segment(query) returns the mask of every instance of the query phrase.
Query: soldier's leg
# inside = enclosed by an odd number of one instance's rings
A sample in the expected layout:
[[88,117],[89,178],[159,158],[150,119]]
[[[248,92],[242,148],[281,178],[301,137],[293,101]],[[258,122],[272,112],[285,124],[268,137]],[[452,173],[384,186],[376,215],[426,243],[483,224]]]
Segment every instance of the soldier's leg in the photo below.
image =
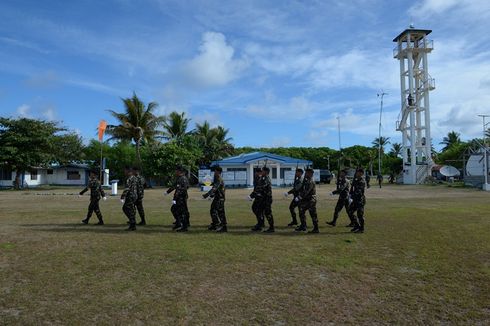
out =
[[269,230],[268,228],[267,232],[273,232],[274,230],[274,221],[272,211],[272,203],[270,200],[266,200],[264,204],[264,214],[267,219],[269,226]]
[[178,209],[176,204],[175,204],[171,206],[171,212],[174,218],[174,224],[173,229],[176,229],[180,227],[180,220],[178,216]]
[[187,200],[186,198],[183,202],[182,206],[184,219],[186,227],[189,227],[190,225],[190,213],[188,209]]
[[298,206],[298,202],[293,198],[289,206],[290,213],[292,218],[292,222],[287,225],[289,226],[297,225],[297,220],[296,209]]
[[94,204],[93,200],[90,200],[89,204],[86,218],[83,220],[82,221],[83,224],[88,224],[89,221],[93,213],[94,209]]
[[142,221],[138,224],[140,225],[144,225],[146,224],[145,215],[143,204],[143,200],[142,199],[138,199],[135,203],[136,208],[141,220]]
[[126,200],[123,206],[123,210],[129,220],[129,228],[126,230],[135,230],[136,228],[135,215],[136,211],[135,209],[134,202]]
[[263,205],[263,201],[258,199],[255,199],[252,205],[252,209],[254,213],[256,216],[257,221],[257,225],[263,227],[264,225],[264,218]]
[[333,219],[331,222],[327,222],[327,224],[334,226],[336,225],[336,222],[338,218],[339,214],[342,209],[344,205],[344,202],[340,197],[337,202],[334,210]]
[[102,213],[101,213],[99,205],[99,200],[95,200],[93,208],[94,208],[94,211],[98,219],[98,225],[102,225],[104,224],[103,219]]
[[364,215],[364,205],[362,204],[358,207],[357,211],[357,215],[359,222],[359,226],[357,231],[356,232],[360,233],[364,232],[364,226],[365,222]]
[[208,226],[208,230],[216,230],[217,227],[219,223],[218,210],[218,204],[219,206],[218,200],[213,200],[211,204],[210,211],[211,220],[211,224]]
[[297,231],[306,231],[307,224],[306,223],[306,215],[307,207],[304,203],[300,203],[299,206],[299,211],[300,225],[294,230]]
[[357,201],[353,201],[349,207],[349,210],[354,222],[353,223],[354,225],[351,231],[352,232],[357,231],[355,230],[359,229],[359,222],[357,216],[353,214],[358,211],[359,203],[358,205]]
[[317,233],[319,232],[318,219],[316,207],[316,201],[311,201],[308,209],[310,216],[312,220],[313,226],[313,230],[309,232],[311,233]]
[[217,231],[220,232],[227,232],[227,222],[224,204],[225,202],[224,200],[220,200],[219,202],[218,209],[218,215],[220,223],[220,225]]
[[347,197],[344,201],[344,203],[345,209],[350,221],[350,223],[348,226],[348,227],[352,227],[356,225],[356,219],[354,214],[354,210],[350,210],[350,207],[349,200]]

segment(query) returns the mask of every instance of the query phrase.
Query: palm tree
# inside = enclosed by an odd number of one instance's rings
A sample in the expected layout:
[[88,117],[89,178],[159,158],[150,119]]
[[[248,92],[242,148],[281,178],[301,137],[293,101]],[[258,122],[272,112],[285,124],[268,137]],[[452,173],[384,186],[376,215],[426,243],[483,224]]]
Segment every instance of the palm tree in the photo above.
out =
[[485,137],[488,138],[490,138],[490,128],[488,128],[485,133]]
[[203,153],[202,164],[208,164],[214,159],[216,155],[217,147],[216,134],[215,129],[212,129],[208,121],[204,121],[202,124],[196,123],[195,129],[193,133],[196,137],[199,145],[202,147]]
[[461,143],[460,134],[454,131],[450,131],[447,136],[443,138],[443,141],[439,144],[445,145],[445,147],[441,150],[444,151],[445,151],[454,145],[457,144]]
[[163,123],[164,132],[163,134],[165,139],[171,140],[175,140],[180,142],[184,136],[188,134],[187,130],[190,120],[185,116],[185,112],[180,113],[180,114],[174,111],[168,115]]
[[119,123],[118,125],[107,125],[107,133],[112,136],[110,139],[115,139],[129,141],[133,141],[136,145],[136,151],[138,164],[141,168],[141,161],[140,148],[143,143],[148,143],[153,141],[158,134],[162,133],[156,129],[163,123],[164,118],[160,116],[156,116],[153,112],[159,105],[155,102],[151,102],[146,106],[137,96],[135,92],[131,98],[123,98],[124,108],[125,112],[119,113],[109,109],[109,111],[114,118],[116,118]]
[[215,138],[218,144],[218,152],[220,155],[223,154],[230,155],[233,151],[233,146],[231,142],[232,142],[233,138],[227,136],[229,132],[229,129],[225,129],[223,126],[219,126],[215,128],[214,127],[215,134]]
[[390,144],[389,137],[385,137],[381,136],[376,138],[375,139],[372,143],[375,148],[379,148],[381,145],[381,153],[384,153],[384,146]]
[[394,157],[398,157],[401,153],[402,149],[402,145],[399,143],[393,143],[392,146],[390,153],[390,155]]

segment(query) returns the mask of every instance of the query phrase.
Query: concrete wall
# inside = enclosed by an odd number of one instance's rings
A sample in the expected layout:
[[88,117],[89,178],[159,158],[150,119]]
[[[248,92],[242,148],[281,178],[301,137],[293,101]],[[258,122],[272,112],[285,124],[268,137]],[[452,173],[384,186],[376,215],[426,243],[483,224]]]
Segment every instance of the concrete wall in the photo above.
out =
[[[88,175],[86,170],[82,169],[72,168],[60,168],[58,169],[53,169],[53,174],[48,174],[48,169],[37,169],[37,179],[33,179],[30,171],[26,171],[24,174],[24,185],[27,185],[29,187],[35,187],[41,185],[61,185],[84,186],[87,184]],[[12,176],[11,180],[0,180],[0,187],[11,187],[15,178],[16,172],[12,170]],[[80,175],[80,180],[68,180],[67,176],[69,171],[77,171]],[[22,175],[21,180],[22,182]]]

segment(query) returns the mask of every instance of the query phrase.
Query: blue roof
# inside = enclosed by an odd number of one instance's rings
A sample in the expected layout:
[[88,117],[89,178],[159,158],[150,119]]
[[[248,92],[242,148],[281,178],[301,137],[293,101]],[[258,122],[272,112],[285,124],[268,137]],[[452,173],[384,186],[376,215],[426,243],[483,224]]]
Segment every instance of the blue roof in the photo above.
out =
[[313,163],[311,161],[295,158],[278,155],[270,153],[262,152],[254,152],[250,153],[246,153],[231,157],[225,158],[221,160],[211,162],[211,165],[244,165],[253,163],[254,164],[258,163],[263,164],[265,160],[269,160],[278,161],[284,164],[293,164],[306,165],[310,165]]

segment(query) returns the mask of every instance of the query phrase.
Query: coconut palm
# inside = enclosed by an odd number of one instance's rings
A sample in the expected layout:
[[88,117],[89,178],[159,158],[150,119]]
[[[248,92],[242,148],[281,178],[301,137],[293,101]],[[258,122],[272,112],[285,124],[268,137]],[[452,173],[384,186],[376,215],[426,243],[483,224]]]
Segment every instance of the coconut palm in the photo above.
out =
[[461,143],[460,134],[454,131],[451,131],[444,137],[442,142],[439,144],[445,145],[445,147],[441,150],[444,151],[445,151],[454,145],[457,144]]
[[112,137],[109,139],[115,139],[134,142],[136,146],[136,152],[138,164],[141,168],[141,161],[140,148],[143,144],[152,142],[161,132],[157,128],[164,122],[164,117],[158,116],[154,114],[154,110],[159,106],[156,102],[151,102],[146,105],[137,96],[135,92],[131,98],[123,98],[124,112],[120,113],[110,110],[109,111],[114,118],[118,121],[119,125],[107,125],[107,133]]
[[381,145],[381,153],[384,153],[384,147],[389,144],[390,144],[389,137],[385,137],[381,136],[376,138],[375,139],[372,143],[375,148],[379,148]]
[[174,140],[180,142],[184,136],[188,134],[187,130],[190,120],[191,119],[186,118],[185,112],[179,113],[174,111],[168,115],[163,123],[164,132],[163,133],[163,137],[169,140]]
[[389,154],[394,157],[398,157],[401,153],[402,149],[402,145],[399,143],[393,143]]
[[219,155],[228,155],[232,153],[233,151],[233,146],[231,142],[232,142],[233,138],[229,137],[227,137],[230,129],[226,129],[222,126],[217,126],[219,127],[214,128],[215,134],[215,138],[218,144],[218,151]]

